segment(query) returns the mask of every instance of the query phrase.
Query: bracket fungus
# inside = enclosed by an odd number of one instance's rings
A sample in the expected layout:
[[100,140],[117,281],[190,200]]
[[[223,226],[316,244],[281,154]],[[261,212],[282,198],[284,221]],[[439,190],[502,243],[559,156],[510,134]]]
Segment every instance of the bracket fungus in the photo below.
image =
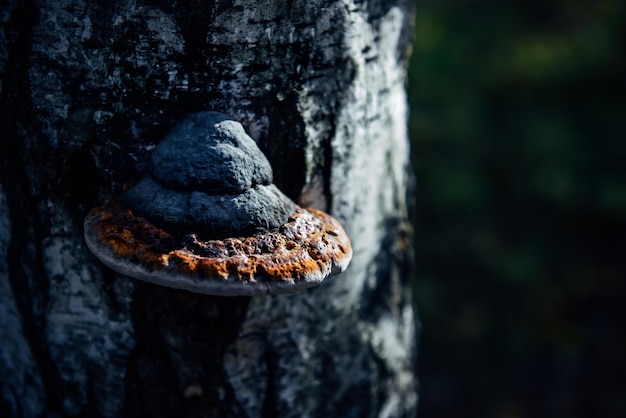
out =
[[320,284],[327,276],[343,272],[350,262],[352,251],[348,237],[335,219],[321,211],[298,207],[272,183],[272,170],[268,160],[238,122],[218,112],[210,111],[189,115],[160,142],[151,155],[148,174],[120,197],[103,206],[91,210],[84,222],[85,241],[89,249],[106,265],[121,274],[163,286],[183,289],[197,293],[229,296],[291,293]]

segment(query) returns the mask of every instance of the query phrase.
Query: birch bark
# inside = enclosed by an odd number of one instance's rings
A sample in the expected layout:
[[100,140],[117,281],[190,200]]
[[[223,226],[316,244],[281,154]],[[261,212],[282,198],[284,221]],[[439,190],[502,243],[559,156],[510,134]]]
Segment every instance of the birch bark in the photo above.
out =
[[[142,1],[14,0],[3,3],[0,24],[1,133],[0,222],[0,405],[3,416],[102,416],[363,417],[413,416],[416,408],[415,325],[409,292],[410,256],[406,194],[410,181],[405,82],[413,3],[406,0],[386,1]],[[88,210],[121,193],[144,173],[149,152],[182,115],[212,109],[237,117],[272,162],[276,184],[292,199],[327,211],[341,221],[353,242],[354,258],[348,271],[309,291],[287,296],[232,298],[201,296],[138,282],[106,270],[87,250],[82,239],[82,219]]]

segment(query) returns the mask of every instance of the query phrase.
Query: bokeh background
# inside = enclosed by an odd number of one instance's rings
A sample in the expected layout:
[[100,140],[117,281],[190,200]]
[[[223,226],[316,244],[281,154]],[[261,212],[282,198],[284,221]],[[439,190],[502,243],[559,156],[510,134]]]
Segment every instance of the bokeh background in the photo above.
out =
[[415,222],[417,273],[414,289],[416,304],[422,323],[419,357],[420,393],[419,418],[470,417],[626,417],[626,252],[626,2],[622,0],[419,0],[409,83],[413,164],[417,177]]

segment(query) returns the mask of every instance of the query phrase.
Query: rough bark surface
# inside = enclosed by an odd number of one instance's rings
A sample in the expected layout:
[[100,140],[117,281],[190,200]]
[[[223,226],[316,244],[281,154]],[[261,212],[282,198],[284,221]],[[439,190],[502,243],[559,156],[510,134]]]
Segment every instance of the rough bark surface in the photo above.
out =
[[[404,81],[411,12],[410,1],[153,1],[16,0],[3,2],[0,17],[0,339],[0,416],[101,416],[340,417],[411,416],[416,411],[415,328],[408,287],[406,192],[409,178]],[[349,271],[309,291],[292,295],[247,298],[202,296],[138,282],[105,269],[87,250],[82,239],[82,221],[88,210],[123,192],[144,174],[149,153],[182,115],[212,109],[237,117],[272,162],[276,184],[293,200],[328,211],[341,221],[352,240],[354,255]]]

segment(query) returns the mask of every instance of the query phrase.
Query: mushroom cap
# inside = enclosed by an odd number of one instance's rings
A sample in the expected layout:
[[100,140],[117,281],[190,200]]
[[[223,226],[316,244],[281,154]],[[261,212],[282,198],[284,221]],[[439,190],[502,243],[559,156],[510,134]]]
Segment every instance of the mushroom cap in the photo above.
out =
[[171,232],[192,232],[205,239],[230,237],[241,235],[251,235],[261,230],[271,230],[280,226],[293,212],[295,204],[274,185],[259,185],[236,194],[209,194],[199,191],[183,192],[163,187],[147,175],[120,198],[136,215],[145,217],[155,224]]
[[187,116],[157,146],[151,156],[149,173],[113,203],[91,210],[84,222],[85,240],[89,249],[105,264],[119,273],[148,282],[198,293],[221,295],[257,295],[295,292],[318,284],[331,274],[339,273],[347,268],[352,255],[349,239],[337,221],[321,211],[300,208],[272,184],[272,169],[267,159],[239,123],[218,112],[204,112]]
[[136,215],[144,217],[154,224],[171,232],[195,233],[204,239],[224,238],[229,236],[250,235],[261,229],[269,230],[279,227],[293,212],[295,204],[271,183],[273,175],[270,163],[253,140],[245,132],[240,123],[218,112],[210,111],[189,115],[176,125],[156,147],[150,157],[150,169],[148,174],[120,198]]
[[150,163],[150,173],[154,179],[167,188],[183,191],[202,191],[210,194],[223,193],[237,193],[251,188],[258,184],[265,185],[271,184],[273,175],[270,163],[257,146],[253,139],[248,136],[240,123],[221,113],[212,111],[189,115],[174,127],[151,154]]
[[293,293],[320,284],[327,276],[343,272],[350,262],[352,251],[349,240],[341,226],[335,219],[321,211],[296,207],[288,221],[275,231],[258,234],[253,236],[203,241],[193,234],[181,236],[172,235],[157,227],[144,218],[136,216],[128,209],[115,204],[93,209],[85,219],[85,240],[90,250],[106,265],[121,274],[167,287],[183,289],[196,293],[227,296]]

